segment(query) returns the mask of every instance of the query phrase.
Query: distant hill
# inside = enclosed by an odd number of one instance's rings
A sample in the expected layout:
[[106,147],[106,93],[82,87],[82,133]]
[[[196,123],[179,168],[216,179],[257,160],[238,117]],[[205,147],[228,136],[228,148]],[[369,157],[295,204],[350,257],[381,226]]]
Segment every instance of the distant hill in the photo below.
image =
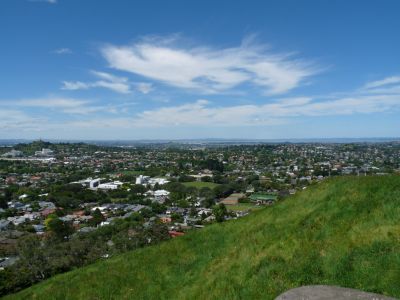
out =
[[306,190],[275,205],[255,212],[241,219],[213,225],[167,242],[122,255],[90,266],[57,276],[5,299],[273,299],[287,289],[310,284],[325,284],[349,287],[400,298],[400,176],[387,176],[382,177],[343,177],[329,180],[310,187]]

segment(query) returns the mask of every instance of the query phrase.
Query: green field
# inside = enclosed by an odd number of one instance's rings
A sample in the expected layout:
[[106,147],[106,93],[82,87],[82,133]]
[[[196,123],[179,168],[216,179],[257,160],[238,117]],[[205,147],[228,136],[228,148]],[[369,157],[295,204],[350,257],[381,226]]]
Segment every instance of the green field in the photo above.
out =
[[211,189],[212,189],[219,185],[219,184],[211,182],[206,182],[196,181],[194,182],[184,182],[183,185],[185,185],[187,187],[195,187],[201,189],[199,188],[207,187]]
[[228,210],[235,211],[255,210],[263,208],[265,206],[257,206],[251,203],[240,203],[236,205],[226,205],[226,207]]
[[241,219],[213,225],[161,244],[132,252],[80,269],[57,276],[5,299],[273,299],[284,291],[297,286],[313,284],[327,284],[355,288],[400,298],[400,176],[383,177],[349,177],[332,179],[313,186],[270,207],[260,209]]

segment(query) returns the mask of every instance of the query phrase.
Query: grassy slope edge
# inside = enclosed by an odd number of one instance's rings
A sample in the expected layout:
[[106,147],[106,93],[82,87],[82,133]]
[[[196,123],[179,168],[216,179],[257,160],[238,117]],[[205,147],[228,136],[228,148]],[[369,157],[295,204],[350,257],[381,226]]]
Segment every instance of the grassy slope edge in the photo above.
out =
[[386,176],[382,177],[335,178],[316,185],[274,206],[259,210],[239,220],[213,225],[170,241],[119,256],[90,266],[57,276],[14,295],[10,295],[7,299],[121,299],[261,299],[272,299],[285,290],[307,284],[328,284],[350,287],[400,298],[400,176]]

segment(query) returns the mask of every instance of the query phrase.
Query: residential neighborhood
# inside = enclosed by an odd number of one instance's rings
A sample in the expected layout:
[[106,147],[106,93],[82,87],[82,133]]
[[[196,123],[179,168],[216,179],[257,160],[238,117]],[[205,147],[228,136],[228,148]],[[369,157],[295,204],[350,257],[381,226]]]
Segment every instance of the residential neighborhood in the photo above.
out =
[[329,178],[340,176],[365,176],[398,173],[400,169],[400,143],[320,144],[259,144],[255,145],[195,144],[156,144],[132,146],[113,146],[36,141],[31,143],[0,147],[0,270],[17,268],[22,261],[20,249],[27,239],[36,236],[39,240],[56,245],[65,243],[73,245],[79,241],[97,239],[97,252],[86,261],[77,264],[86,264],[97,259],[104,259],[130,249],[181,236],[192,230],[199,230],[209,224],[241,218],[257,210],[271,206],[287,197]]

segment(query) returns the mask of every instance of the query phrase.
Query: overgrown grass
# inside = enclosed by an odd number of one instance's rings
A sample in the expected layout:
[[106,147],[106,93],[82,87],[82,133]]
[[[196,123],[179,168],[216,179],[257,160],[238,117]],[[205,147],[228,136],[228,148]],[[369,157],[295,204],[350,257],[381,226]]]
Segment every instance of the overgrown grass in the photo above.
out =
[[55,277],[7,298],[10,299],[221,299],[272,299],[285,290],[306,284],[327,284],[355,288],[400,298],[400,176],[385,177],[337,178],[316,185],[271,207],[258,210],[240,219],[210,226],[156,246],[142,249]]
[[184,182],[183,185],[185,185],[187,187],[195,187],[199,189],[204,187],[208,187],[208,188],[212,189],[219,185],[219,184],[211,182],[206,182],[196,181],[194,182]]

